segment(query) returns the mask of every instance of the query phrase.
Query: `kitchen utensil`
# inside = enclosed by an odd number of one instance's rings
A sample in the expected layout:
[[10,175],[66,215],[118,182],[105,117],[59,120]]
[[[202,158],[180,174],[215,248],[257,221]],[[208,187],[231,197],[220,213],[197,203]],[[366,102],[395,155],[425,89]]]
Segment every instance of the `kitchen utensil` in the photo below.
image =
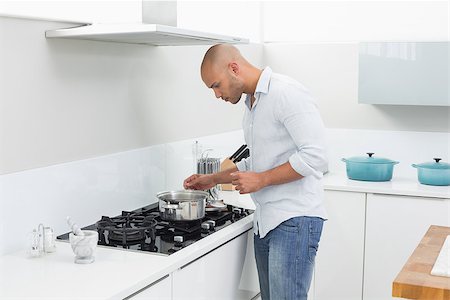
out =
[[198,160],[197,165],[197,173],[200,174],[210,174],[218,172],[220,168],[220,158],[213,158],[205,157],[207,158],[202,158]]
[[197,220],[203,218],[205,214],[206,198],[207,200],[209,194],[205,191],[193,190],[183,190],[181,191],[166,191],[158,193],[156,196],[159,200],[159,208],[161,219],[168,221],[188,221]]
[[385,158],[377,157],[373,157],[373,153],[367,153],[368,157],[363,156],[359,156],[347,158],[341,158],[346,164],[346,168],[347,176],[349,179],[365,181],[388,181],[392,179],[393,170],[393,166],[400,162],[395,161]]
[[73,233],[78,236],[83,236],[84,234],[83,232],[77,224],[73,222],[70,216],[67,216],[66,220]]
[[[203,152],[201,159],[198,160],[197,165],[197,173],[200,174],[211,174],[219,172],[220,168],[220,158],[211,158],[207,157],[207,152],[205,152],[204,154]],[[218,200],[219,197],[220,185],[215,185],[215,186],[207,190],[209,196],[207,200],[207,204]]]
[[231,160],[232,160],[240,154],[247,146],[245,143],[244,145],[243,145],[234,152],[229,158]]
[[97,245],[98,239],[98,232],[93,230],[83,230],[83,235],[76,235],[73,233],[69,233],[69,240],[73,251],[76,256],[74,262],[80,264],[88,264],[94,262],[95,258],[95,253]]
[[246,149],[233,160],[234,163],[236,163],[248,157],[249,157],[250,153],[250,151],[248,148]]
[[413,167],[417,169],[418,179],[421,184],[429,185],[442,186],[446,186],[450,185],[450,163],[441,162],[441,158],[434,158],[434,162],[428,162],[417,164],[412,164],[412,168]]

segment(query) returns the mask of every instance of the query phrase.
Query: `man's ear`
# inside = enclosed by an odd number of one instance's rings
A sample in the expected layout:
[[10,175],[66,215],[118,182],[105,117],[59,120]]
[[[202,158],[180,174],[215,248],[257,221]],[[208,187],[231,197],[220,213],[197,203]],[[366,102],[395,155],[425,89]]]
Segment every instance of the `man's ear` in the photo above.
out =
[[228,66],[229,66],[230,71],[236,76],[239,75],[239,71],[240,71],[239,65],[235,62],[230,62]]

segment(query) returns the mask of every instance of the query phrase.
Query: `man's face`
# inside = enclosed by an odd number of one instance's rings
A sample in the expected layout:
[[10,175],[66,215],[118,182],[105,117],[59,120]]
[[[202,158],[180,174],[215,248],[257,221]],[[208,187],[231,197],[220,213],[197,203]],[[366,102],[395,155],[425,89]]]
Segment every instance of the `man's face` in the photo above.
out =
[[202,78],[206,85],[214,91],[216,98],[220,98],[227,102],[234,104],[238,103],[243,93],[243,89],[244,85],[236,74],[234,73],[232,68],[228,66],[227,68],[219,70],[210,66],[206,66],[202,71]]

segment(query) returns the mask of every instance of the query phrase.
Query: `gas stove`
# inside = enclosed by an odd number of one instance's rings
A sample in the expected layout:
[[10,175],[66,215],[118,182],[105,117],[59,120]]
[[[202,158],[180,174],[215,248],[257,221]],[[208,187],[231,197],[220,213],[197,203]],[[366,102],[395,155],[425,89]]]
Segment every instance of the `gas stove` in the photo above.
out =
[[[121,215],[113,217],[103,216],[96,223],[82,228],[84,230],[93,230],[98,231],[99,235],[98,245],[141,251],[151,252],[169,255],[176,252],[217,231],[253,213],[251,210],[234,207],[229,205],[221,209],[207,210],[204,218],[200,220],[179,222],[165,221],[160,218],[158,202],[136,210],[130,211],[123,211]],[[60,240],[69,240],[69,232],[56,238]]]

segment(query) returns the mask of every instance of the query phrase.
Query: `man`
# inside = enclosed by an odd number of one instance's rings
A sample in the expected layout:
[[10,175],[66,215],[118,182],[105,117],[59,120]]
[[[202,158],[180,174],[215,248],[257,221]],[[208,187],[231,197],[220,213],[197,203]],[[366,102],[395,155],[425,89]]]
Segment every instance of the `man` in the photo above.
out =
[[184,181],[184,188],[206,190],[220,183],[232,183],[241,194],[250,193],[256,207],[254,215],[254,235],[255,253],[262,299],[290,299],[294,300],[305,299],[310,286],[315,258],[326,213],[322,204],[323,190],[321,179],[327,168],[327,161],[324,144],[324,127],[313,99],[302,85],[289,77],[274,73],[267,67],[261,70],[250,64],[233,45],[219,44],[212,47],[206,52],[201,67],[201,77],[207,87],[213,89],[215,96],[233,104],[238,103],[243,93],[247,95],[245,101],[245,114],[243,122],[245,139],[250,151],[250,157],[239,162],[234,169],[207,175],[194,174]]

